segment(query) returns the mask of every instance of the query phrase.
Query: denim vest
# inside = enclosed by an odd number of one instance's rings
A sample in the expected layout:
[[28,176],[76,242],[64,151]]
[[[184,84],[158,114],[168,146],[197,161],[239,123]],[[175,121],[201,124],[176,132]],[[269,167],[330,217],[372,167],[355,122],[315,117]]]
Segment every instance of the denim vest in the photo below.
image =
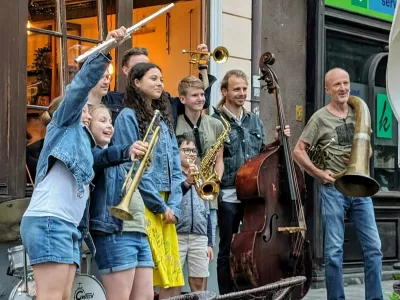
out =
[[[138,187],[146,207],[155,214],[161,214],[169,207],[178,219],[180,215],[180,202],[182,198],[182,193],[181,189],[182,177],[180,166],[180,158],[177,144],[175,136],[171,134],[166,124],[161,120],[161,128],[159,140],[154,150],[150,165],[140,179]],[[123,183],[125,179],[125,174],[119,165],[105,169],[105,190],[104,195],[105,199],[94,204],[95,199],[91,204],[98,212],[103,212],[90,217],[90,223],[91,229],[112,233],[122,231],[122,223],[119,219],[115,218],[109,213],[108,208],[115,205],[119,204],[122,198],[121,191]],[[130,145],[134,142],[140,139],[140,135],[139,128],[135,113],[131,108],[124,108],[117,117],[115,124],[115,132],[111,143],[116,146],[121,145]],[[161,191],[169,191],[169,197],[167,202],[164,201],[159,193]],[[132,162],[121,164],[129,172]],[[139,164],[137,161],[133,177]]]
[[233,118],[228,117],[225,113],[214,108],[215,112],[213,116],[221,120],[220,115],[222,115],[225,119],[229,121],[231,128],[228,139],[224,143],[223,157],[224,159],[224,173],[221,182],[221,188],[235,188],[236,176],[239,169],[244,163],[246,161],[258,154],[259,154],[264,144],[265,135],[264,132],[263,124],[260,118],[253,113],[244,110],[240,126]]
[[38,162],[36,178],[36,185],[38,185],[45,177],[57,158],[63,162],[76,179],[78,187],[78,197],[83,197],[84,185],[89,185],[94,177],[93,167],[93,159],[91,151],[91,146],[94,142],[90,131],[82,124],[81,120],[82,110],[87,101],[87,97],[90,90],[98,83],[108,66],[111,60],[102,54],[97,54],[90,57],[75,76],[71,83],[66,88],[66,92],[64,98],[59,107],[54,114],[52,120],[46,129],[46,134],[42,151]]

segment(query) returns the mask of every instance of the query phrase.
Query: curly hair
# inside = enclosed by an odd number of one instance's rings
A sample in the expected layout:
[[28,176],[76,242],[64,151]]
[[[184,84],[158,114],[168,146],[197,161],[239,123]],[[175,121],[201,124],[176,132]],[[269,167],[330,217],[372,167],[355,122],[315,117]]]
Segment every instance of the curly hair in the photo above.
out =
[[161,71],[161,70],[157,65],[150,63],[137,63],[131,70],[128,76],[128,80],[127,85],[124,102],[124,106],[134,110],[139,124],[139,130],[142,137],[144,136],[154,115],[154,110],[159,110],[170,131],[173,132],[173,128],[171,118],[171,106],[168,94],[163,91],[159,99],[153,100],[149,106],[148,96],[136,86],[135,79],[141,80],[143,77],[150,69],[157,68]]

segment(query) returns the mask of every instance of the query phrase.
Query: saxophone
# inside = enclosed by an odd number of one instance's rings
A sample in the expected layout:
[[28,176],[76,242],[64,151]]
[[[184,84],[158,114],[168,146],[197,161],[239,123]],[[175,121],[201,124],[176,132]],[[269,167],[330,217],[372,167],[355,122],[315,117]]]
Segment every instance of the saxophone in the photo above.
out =
[[218,195],[220,190],[219,185],[220,180],[218,175],[215,170],[216,157],[219,150],[228,136],[231,127],[229,123],[221,115],[222,122],[224,123],[225,129],[219,136],[215,144],[211,148],[203,159],[194,176],[194,185],[197,192],[200,197],[204,200],[214,200]]

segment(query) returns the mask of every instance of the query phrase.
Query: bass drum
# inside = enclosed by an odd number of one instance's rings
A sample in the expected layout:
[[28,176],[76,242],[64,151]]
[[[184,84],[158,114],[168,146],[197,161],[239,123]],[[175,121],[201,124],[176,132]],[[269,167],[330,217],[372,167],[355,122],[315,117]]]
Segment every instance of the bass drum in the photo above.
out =
[[24,282],[23,280],[19,281],[10,294],[9,298],[7,299],[12,300],[29,300],[36,299],[36,287],[35,282],[32,278],[28,277],[28,287],[29,293],[26,293],[25,290]]
[[99,300],[106,300],[106,296],[105,291],[102,285],[99,280],[98,280],[93,276],[85,274],[77,274],[73,282],[71,296],[71,300],[84,300],[88,299]]

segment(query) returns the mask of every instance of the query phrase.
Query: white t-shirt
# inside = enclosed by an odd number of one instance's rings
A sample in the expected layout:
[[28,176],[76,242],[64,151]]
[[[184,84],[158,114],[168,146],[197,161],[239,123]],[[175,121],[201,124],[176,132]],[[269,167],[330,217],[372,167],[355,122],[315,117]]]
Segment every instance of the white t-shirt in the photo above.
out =
[[51,216],[57,217],[78,226],[83,216],[87,201],[89,197],[89,187],[87,184],[84,188],[84,192],[81,198],[78,197],[78,187],[77,182],[73,175],[62,161],[57,160],[46,176],[34,189],[29,205],[24,215],[25,216],[32,216],[36,217]]

